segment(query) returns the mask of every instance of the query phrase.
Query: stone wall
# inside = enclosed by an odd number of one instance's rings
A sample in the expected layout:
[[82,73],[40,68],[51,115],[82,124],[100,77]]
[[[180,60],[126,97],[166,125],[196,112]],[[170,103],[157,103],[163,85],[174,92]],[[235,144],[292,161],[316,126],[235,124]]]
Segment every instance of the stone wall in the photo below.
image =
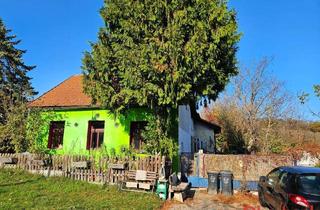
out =
[[273,169],[279,166],[293,166],[294,162],[291,156],[269,155],[223,155],[207,154],[199,153],[199,160],[193,162],[198,162],[199,166],[199,177],[207,177],[207,171],[215,171],[228,170],[232,171],[235,180],[252,181],[258,181],[260,176],[266,175]]

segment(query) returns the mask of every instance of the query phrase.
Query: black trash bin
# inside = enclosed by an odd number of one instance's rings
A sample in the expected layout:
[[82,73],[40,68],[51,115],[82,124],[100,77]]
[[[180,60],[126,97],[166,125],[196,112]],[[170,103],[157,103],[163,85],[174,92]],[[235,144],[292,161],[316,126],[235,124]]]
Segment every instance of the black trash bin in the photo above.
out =
[[209,171],[207,172],[208,176],[208,194],[215,194],[219,193],[219,172],[213,171]]
[[221,188],[220,190],[222,194],[227,195],[233,195],[233,175],[231,171],[220,171],[220,184]]

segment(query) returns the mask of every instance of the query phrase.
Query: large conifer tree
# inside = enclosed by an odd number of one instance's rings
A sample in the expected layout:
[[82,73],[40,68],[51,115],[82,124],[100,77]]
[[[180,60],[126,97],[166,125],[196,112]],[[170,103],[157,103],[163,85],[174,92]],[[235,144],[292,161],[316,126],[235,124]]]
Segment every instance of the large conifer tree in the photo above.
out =
[[[35,67],[33,66],[29,66],[24,63],[23,58],[23,54],[27,51],[16,48],[20,41],[21,40],[16,40],[16,36],[10,34],[11,30],[7,30],[2,20],[0,18],[0,149],[3,151],[13,150],[15,145],[21,144],[23,140],[24,125],[23,122],[25,118],[25,105],[28,99],[33,96],[35,92],[30,83],[30,78],[26,74]],[[20,146],[15,147],[19,150]]]
[[97,42],[92,44],[92,52],[86,52],[83,61],[85,91],[96,101],[112,110],[121,111],[131,106],[146,106],[152,108],[161,119],[169,118],[165,111],[181,104],[195,104],[196,100],[205,95],[212,99],[216,98],[219,92],[223,90],[230,77],[237,74],[236,59],[237,43],[240,38],[237,28],[235,11],[228,9],[226,0],[139,0],[135,1],[129,0],[106,0],[100,12],[105,24],[100,30]]

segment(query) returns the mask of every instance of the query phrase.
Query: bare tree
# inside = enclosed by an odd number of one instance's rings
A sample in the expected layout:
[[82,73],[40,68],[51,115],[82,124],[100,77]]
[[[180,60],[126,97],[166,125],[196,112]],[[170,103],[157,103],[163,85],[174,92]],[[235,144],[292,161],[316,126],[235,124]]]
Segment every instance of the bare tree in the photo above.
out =
[[[246,137],[247,137],[247,150],[250,152],[254,152],[260,139],[260,141],[264,139],[263,146],[268,142],[269,136],[276,119],[281,119],[291,117],[290,115],[293,114],[292,105],[292,98],[288,92],[284,87],[284,83],[278,80],[267,70],[270,63],[270,59],[263,58],[253,70],[246,68],[240,72],[240,74],[234,79],[234,93],[232,97],[234,99],[237,106],[242,114],[242,118]],[[263,128],[264,138],[261,136],[262,130]],[[261,126],[261,122],[266,125]]]
[[[302,94],[298,95],[298,97],[300,101],[302,104],[306,104],[308,102],[310,95],[309,93],[302,92]],[[318,84],[319,85],[314,85],[313,87],[315,96],[319,99],[320,99],[320,85]],[[314,110],[307,105],[307,107],[312,115],[317,118],[320,119],[320,111],[318,111]]]
[[[222,132],[217,139],[217,146],[218,150],[224,153],[252,153],[256,152],[269,153],[281,153],[292,147],[300,147],[312,143],[320,144],[320,133],[315,126],[309,122],[304,121],[304,117],[300,115],[298,99],[286,90],[284,82],[278,80],[268,68],[271,61],[267,59],[262,59],[259,63],[252,68],[243,68],[237,77],[235,77],[231,83],[232,87],[221,96],[214,104],[210,103],[210,106],[201,109],[200,115],[207,120],[214,122],[218,121],[222,128]],[[320,98],[320,85],[314,86],[315,96]],[[309,95],[304,93],[299,99],[303,103],[307,102]],[[314,109],[311,113],[316,117],[320,115]]]
[[[280,144],[282,140],[276,129],[279,120],[284,120],[298,117],[297,112],[295,107],[294,98],[285,88],[285,84],[274,77],[268,68],[271,61],[265,58],[252,68],[243,68],[237,77],[235,77],[231,84],[232,85],[231,92],[224,94],[216,103],[212,114],[216,115],[224,130],[222,134],[224,137],[224,141],[229,141],[230,144],[240,145],[243,140],[246,152],[253,153],[257,151],[269,152],[275,142]],[[206,117],[211,116],[207,110]]]

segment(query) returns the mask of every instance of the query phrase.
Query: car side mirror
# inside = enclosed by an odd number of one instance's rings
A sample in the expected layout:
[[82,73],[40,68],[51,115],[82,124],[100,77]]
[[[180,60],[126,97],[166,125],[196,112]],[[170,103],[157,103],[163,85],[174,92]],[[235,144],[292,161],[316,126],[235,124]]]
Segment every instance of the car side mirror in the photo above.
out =
[[259,181],[262,182],[266,182],[267,181],[267,177],[265,176],[260,176]]
[[275,183],[273,179],[269,178],[268,177],[266,181],[269,187],[273,188]]

